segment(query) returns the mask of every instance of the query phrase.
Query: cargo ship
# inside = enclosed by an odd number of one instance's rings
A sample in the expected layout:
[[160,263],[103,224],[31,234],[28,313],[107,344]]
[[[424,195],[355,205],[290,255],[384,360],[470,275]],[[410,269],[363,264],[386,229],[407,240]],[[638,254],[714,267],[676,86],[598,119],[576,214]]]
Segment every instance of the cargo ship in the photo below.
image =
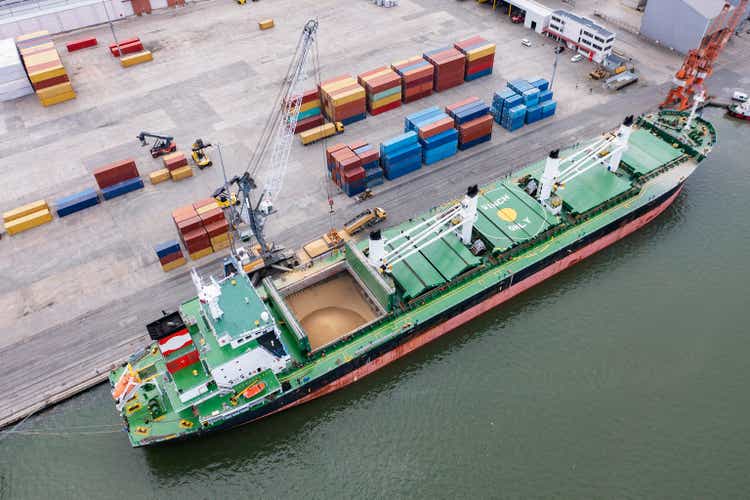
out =
[[739,103],[735,103],[728,106],[728,114],[733,117],[741,119],[750,121],[750,101]]
[[548,157],[484,186],[468,186],[465,195],[390,228],[348,241],[338,252],[322,257],[305,267],[267,277],[256,283],[232,266],[218,278],[191,273],[198,295],[146,326],[152,342],[109,375],[113,398],[132,446],[138,447],[190,438],[252,422],[341,389],[495,307],[643,227],[670,206],[689,177],[714,146],[717,137],[711,123],[682,112],[662,111],[635,118],[627,117],[620,127],[566,149],[551,151]]

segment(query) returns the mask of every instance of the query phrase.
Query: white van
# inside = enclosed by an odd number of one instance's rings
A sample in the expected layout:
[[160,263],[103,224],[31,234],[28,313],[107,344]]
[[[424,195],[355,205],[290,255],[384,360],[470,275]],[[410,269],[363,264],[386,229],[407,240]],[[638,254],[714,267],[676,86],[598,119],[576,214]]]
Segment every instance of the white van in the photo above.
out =
[[732,99],[739,102],[747,102],[749,98],[747,94],[743,92],[737,91],[735,91],[733,95]]

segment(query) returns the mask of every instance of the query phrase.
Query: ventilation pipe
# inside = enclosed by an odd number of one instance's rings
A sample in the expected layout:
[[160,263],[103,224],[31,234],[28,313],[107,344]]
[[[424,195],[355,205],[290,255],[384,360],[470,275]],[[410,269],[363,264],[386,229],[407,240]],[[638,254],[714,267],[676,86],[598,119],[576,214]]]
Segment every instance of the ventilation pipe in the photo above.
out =
[[694,98],[694,102],[688,119],[685,125],[685,130],[689,131],[696,116],[698,108],[701,104],[705,102],[705,92],[701,90],[701,91],[695,94]]
[[461,240],[466,245],[471,245],[472,230],[477,217],[478,195],[479,190],[477,185],[473,185],[468,187],[466,195],[461,203],[461,217],[463,223],[461,229]]
[[385,256],[385,242],[382,237],[380,230],[370,231],[369,240],[369,244],[368,259],[371,265],[379,269],[383,264],[383,260]]
[[540,183],[538,198],[541,202],[547,201],[550,197],[552,193],[552,189],[559,176],[560,172],[559,165],[560,167],[559,150],[552,150],[547,158],[544,171]]
[[618,168],[624,152],[627,150],[630,136],[632,132],[632,127],[634,120],[633,115],[629,115],[625,119],[620,127],[617,134],[617,138],[615,144],[618,150],[614,152],[610,158],[608,169],[611,172],[616,172]]

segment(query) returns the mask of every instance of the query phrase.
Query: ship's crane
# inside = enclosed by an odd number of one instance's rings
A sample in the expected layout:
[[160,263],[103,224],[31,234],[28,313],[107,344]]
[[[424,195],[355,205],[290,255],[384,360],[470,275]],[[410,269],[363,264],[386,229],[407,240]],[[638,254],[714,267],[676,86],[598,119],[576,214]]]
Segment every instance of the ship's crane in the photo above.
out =
[[681,111],[689,108],[691,99],[694,94],[703,92],[704,81],[712,74],[714,63],[738,26],[750,0],[740,0],[730,15],[731,4],[726,0],[722,9],[710,25],[698,48],[689,51],[674,78],[674,85],[661,105],[662,108],[673,107]]
[[[306,70],[309,60],[313,59],[315,76],[318,76],[317,32],[318,21],[313,19],[307,21],[300,36],[293,56],[257,145],[251,157],[245,172],[225,182],[225,191],[229,191],[231,185],[237,185],[236,197],[239,202],[239,207],[231,206],[233,227],[240,221],[248,225],[259,246],[257,258],[262,261],[262,266],[272,266],[291,257],[264,239],[263,232],[266,218],[274,212],[274,202],[281,190],[288,166],[288,160],[298,118],[302,97],[302,83],[306,77]],[[241,261],[247,258],[233,247],[233,257]],[[255,178],[260,173],[263,182],[259,188]],[[257,197],[252,194],[259,189],[261,193]],[[253,268],[258,269],[257,263]]]
[[452,232],[458,233],[463,243],[467,246],[471,245],[472,229],[477,216],[478,195],[479,191],[477,184],[467,188],[467,193],[460,203],[456,203],[435,215],[415,225],[392,238],[384,240],[380,231],[373,231],[370,235],[368,257],[369,263],[382,272],[390,273],[394,265],[425,248]]

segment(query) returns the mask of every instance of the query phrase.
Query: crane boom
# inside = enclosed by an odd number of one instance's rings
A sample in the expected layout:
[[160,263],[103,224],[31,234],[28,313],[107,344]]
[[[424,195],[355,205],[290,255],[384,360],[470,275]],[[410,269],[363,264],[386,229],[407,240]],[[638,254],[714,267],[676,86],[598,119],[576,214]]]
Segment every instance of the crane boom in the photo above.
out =
[[707,30],[698,48],[689,51],[673,80],[675,84],[660,107],[674,107],[679,110],[687,110],[690,106],[690,99],[694,94],[703,92],[704,81],[712,74],[714,63],[738,26],[742,16],[747,9],[749,0],[740,0],[731,13],[731,4],[725,1],[721,11],[715,18]]

